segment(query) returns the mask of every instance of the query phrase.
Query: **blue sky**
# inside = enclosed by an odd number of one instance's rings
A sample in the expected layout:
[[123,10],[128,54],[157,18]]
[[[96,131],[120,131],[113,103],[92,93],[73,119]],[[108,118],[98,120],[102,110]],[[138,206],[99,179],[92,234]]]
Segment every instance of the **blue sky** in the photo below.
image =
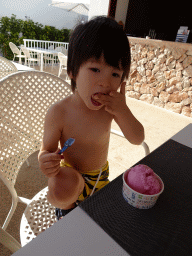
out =
[[13,14],[14,14],[19,18],[24,20],[26,16],[31,18],[34,22],[38,22],[44,25],[48,25],[53,26],[59,29],[66,28],[72,29],[75,24],[78,16],[79,15],[73,12],[68,12],[62,9],[56,7],[50,6],[48,5],[52,3],[52,1],[50,0],[0,0],[0,17],[4,16],[8,16],[9,17]]

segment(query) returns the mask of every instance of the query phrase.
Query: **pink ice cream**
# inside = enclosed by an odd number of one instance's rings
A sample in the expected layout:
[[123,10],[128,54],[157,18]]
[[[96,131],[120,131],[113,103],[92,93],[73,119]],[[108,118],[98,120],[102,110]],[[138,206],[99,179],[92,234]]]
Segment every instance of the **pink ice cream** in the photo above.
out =
[[159,193],[161,190],[161,185],[158,179],[151,168],[145,165],[139,164],[141,165],[137,165],[131,169],[128,173],[126,182],[132,189],[140,193],[148,195],[153,195]]

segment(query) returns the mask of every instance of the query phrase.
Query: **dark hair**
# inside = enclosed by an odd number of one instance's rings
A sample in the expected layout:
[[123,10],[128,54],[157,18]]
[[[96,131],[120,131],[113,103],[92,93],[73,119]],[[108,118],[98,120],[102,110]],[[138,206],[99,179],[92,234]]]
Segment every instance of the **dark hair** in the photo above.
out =
[[72,75],[71,84],[73,93],[75,91],[76,85],[75,81],[79,71],[80,66],[91,58],[99,59],[101,57],[102,53],[107,64],[114,67],[123,69],[123,73],[122,80],[123,81],[125,77],[128,78],[130,67],[131,58],[130,57],[130,49],[128,39],[123,29],[116,21],[111,18],[100,16],[95,18],[84,24],[78,25],[74,30],[70,38],[68,53],[67,73]]

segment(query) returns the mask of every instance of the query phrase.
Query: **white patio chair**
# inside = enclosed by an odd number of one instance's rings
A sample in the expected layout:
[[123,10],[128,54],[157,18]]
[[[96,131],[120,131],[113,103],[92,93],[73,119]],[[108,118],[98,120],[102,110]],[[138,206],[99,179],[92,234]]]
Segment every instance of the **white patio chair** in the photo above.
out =
[[26,57],[24,54],[23,56],[21,50],[17,49],[19,48],[13,43],[11,42],[10,41],[9,46],[11,49],[14,55],[13,60],[13,62],[15,58],[19,58],[19,62],[21,65],[21,58],[24,58],[26,61]]
[[16,180],[21,167],[23,164],[31,154],[39,150],[41,145],[44,127],[44,119],[49,107],[56,102],[72,94],[70,85],[60,78],[48,73],[36,71],[31,71],[27,72],[21,72],[13,74],[5,78],[0,81],[0,94],[3,100],[0,101],[0,130],[1,128],[0,137],[0,167],[0,177],[10,192],[12,197],[12,205],[1,229],[6,230],[7,227],[16,209],[18,202],[21,202],[27,205],[27,206],[22,216],[20,227],[20,234],[21,246],[25,245],[39,234],[45,230],[56,222],[55,209],[47,200],[47,195],[48,187],[45,187],[30,200],[26,198],[18,196],[15,187]]
[[54,45],[53,44],[49,46],[48,49],[50,50],[54,50]]
[[65,56],[68,56],[68,51],[65,47],[61,46],[59,47],[57,47],[56,50],[63,53]]
[[43,58],[44,58],[45,62],[45,66],[47,66],[47,62],[48,64],[51,63],[52,69],[55,62],[56,64],[56,55],[58,54],[45,54]]
[[[146,157],[149,153],[150,155],[150,151],[148,146],[146,142],[142,142],[142,144],[141,144],[143,147],[145,151],[145,152]],[[120,131],[119,131],[112,129],[111,128],[111,133],[112,133],[121,137],[125,138],[124,134]]]
[[0,79],[2,79],[2,78],[7,76],[13,73],[18,72],[18,71],[15,65],[10,61],[3,57],[0,57]]
[[[44,54],[45,65],[46,67],[47,62],[52,64],[52,68],[53,66],[53,65],[56,61],[57,53],[53,54]],[[48,50],[54,50],[54,45],[52,45],[48,47]]]
[[0,102],[0,160],[0,177],[11,193],[12,199],[12,205],[1,229],[5,230],[10,222],[19,201],[20,202],[25,203],[27,206],[22,216],[20,228],[20,234],[21,246],[25,245],[39,234],[50,226],[56,221],[55,212],[55,208],[49,204],[46,197],[48,189],[48,186],[42,190],[33,198],[31,200],[18,196],[15,187],[16,180],[19,172],[22,165],[31,154],[39,150],[43,135],[45,114],[50,106],[54,103],[71,94],[72,94],[70,85],[60,78],[51,74],[37,71],[31,71],[16,73],[5,78],[0,81],[0,96],[2,100]]
[[65,47],[61,46],[57,47],[54,49],[58,52],[61,52],[66,55],[67,55],[67,49],[66,51]]
[[61,46],[61,50],[63,51],[61,51],[64,55],[68,56],[68,51],[65,47]]
[[[60,77],[62,70],[67,70],[67,56],[60,52],[58,53],[58,57],[60,64],[59,70],[58,77]],[[66,80],[68,80],[68,74],[66,77]]]
[[40,55],[37,55],[37,58],[33,58],[33,57],[28,49],[23,46],[21,46],[21,49],[24,54],[25,54],[26,58],[25,65],[27,65],[27,60],[29,64],[29,68],[30,67],[32,61],[33,63],[33,68],[34,66],[34,62],[36,62],[40,64],[41,59],[40,61]]
[[0,243],[4,245],[7,248],[13,253],[15,252],[21,248],[21,246],[17,240],[11,236],[8,232],[4,230],[0,227]]
[[[68,56],[68,51],[65,49],[65,47],[61,46],[60,47],[57,47],[55,48],[55,51],[63,53],[65,56]],[[56,58],[58,58],[58,54],[56,55]],[[57,60],[59,60],[57,59]]]

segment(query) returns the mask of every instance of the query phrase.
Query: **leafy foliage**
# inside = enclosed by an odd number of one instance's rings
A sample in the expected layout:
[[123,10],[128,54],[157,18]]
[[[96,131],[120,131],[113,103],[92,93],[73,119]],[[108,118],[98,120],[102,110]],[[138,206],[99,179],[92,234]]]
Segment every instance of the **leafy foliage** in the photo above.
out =
[[8,59],[13,59],[13,54],[9,46],[9,42],[11,42],[18,46],[22,44],[24,44],[23,39],[28,39],[43,40],[50,41],[65,42],[69,42],[70,30],[68,29],[63,29],[59,30],[52,26],[43,26],[42,24],[38,23],[34,23],[33,20],[24,20],[18,19],[17,20],[16,15],[12,14],[11,18],[5,16],[0,19],[0,48],[2,52],[4,57]]

